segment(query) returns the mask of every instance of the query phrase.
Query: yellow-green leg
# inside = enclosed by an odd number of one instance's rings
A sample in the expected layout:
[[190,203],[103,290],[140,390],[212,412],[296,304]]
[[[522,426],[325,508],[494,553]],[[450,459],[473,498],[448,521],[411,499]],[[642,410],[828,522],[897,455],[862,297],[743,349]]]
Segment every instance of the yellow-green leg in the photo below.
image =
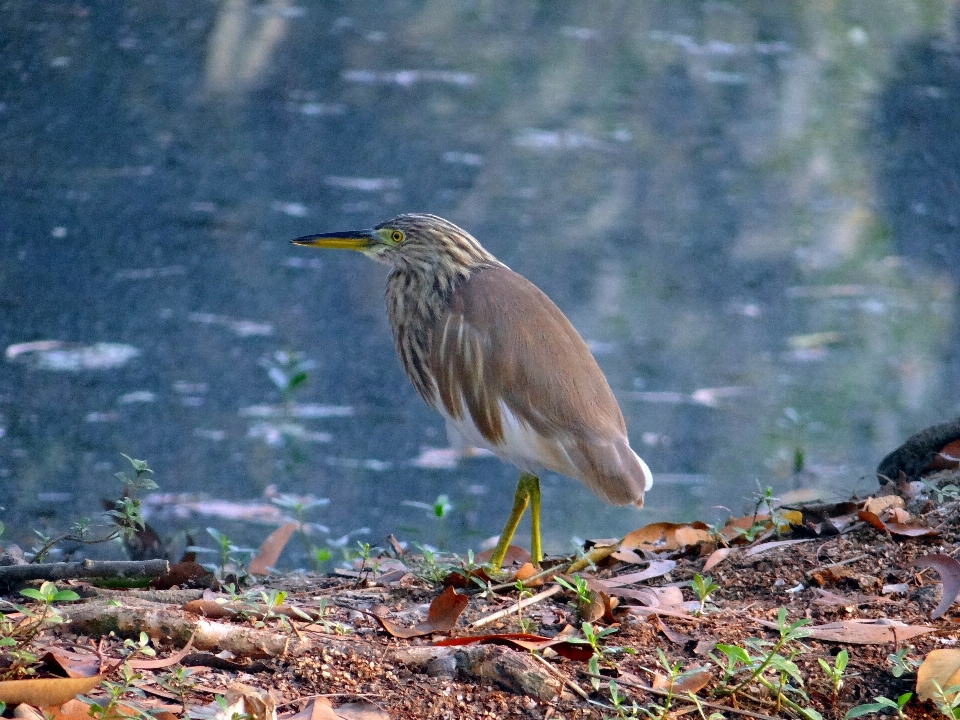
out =
[[529,504],[531,511],[531,559],[535,564],[540,562],[542,558],[540,527],[540,489],[538,477],[530,473],[522,472],[517,485],[512,510],[490,560],[490,564],[494,570],[499,570],[502,564],[508,547],[515,533],[524,512]]

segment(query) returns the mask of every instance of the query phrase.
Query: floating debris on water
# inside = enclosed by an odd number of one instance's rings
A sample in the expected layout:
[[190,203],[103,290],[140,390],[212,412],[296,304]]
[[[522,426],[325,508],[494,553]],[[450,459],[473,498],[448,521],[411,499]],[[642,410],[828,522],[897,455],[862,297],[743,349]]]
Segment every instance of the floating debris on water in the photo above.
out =
[[372,178],[358,177],[328,176],[324,178],[324,183],[332,187],[370,192],[377,192],[387,190],[395,190],[401,188],[401,183],[399,179],[395,178]]
[[410,87],[421,82],[433,82],[457,85],[463,87],[471,86],[477,83],[477,75],[470,73],[462,73],[439,70],[410,70],[388,71],[358,70],[343,71],[342,76],[345,81],[366,84],[394,84],[404,87]]
[[303,419],[310,419],[334,417],[348,417],[354,415],[354,408],[350,406],[343,406],[316,404],[298,404],[294,403],[289,405],[270,405],[266,404],[250,406],[240,409],[239,414],[243,417],[274,418],[281,417],[285,415]]
[[90,412],[85,417],[85,421],[91,423],[106,423],[119,421],[120,417],[118,413],[114,411],[109,411],[105,412]]
[[582,149],[603,150],[613,149],[610,144],[597,138],[582,133],[571,131],[554,131],[535,128],[526,128],[514,140],[514,146],[540,150],[578,150]]
[[227,432],[220,430],[212,430],[199,428],[195,428],[192,434],[196,437],[207,439],[217,442],[225,440],[227,436]]
[[271,336],[274,331],[272,324],[245,320],[241,320],[214,314],[193,312],[188,316],[188,320],[204,324],[219,325],[226,327],[241,337],[262,336]]
[[320,443],[330,442],[332,438],[331,433],[310,431],[301,425],[294,423],[275,424],[266,422],[260,422],[251,426],[248,431],[248,437],[255,439],[262,440],[272,447],[282,445],[285,437],[294,438],[302,441]]
[[306,217],[309,213],[307,207],[301,203],[295,202],[274,201],[271,205],[271,208],[276,211],[294,217]]
[[123,269],[116,272],[114,276],[114,281],[134,281],[158,278],[163,278],[175,276],[181,276],[186,274],[186,267],[179,265],[151,268],[139,268]]
[[367,459],[363,460],[359,459],[347,458],[328,457],[326,460],[327,464],[340,467],[365,469],[380,472],[384,472],[393,469],[394,463],[390,461],[384,461],[373,459]]
[[104,342],[88,345],[48,340],[14,344],[6,347],[5,356],[8,361],[27,365],[41,370],[77,372],[83,370],[103,370],[119,368],[140,354],[140,350],[130,345]]
[[156,400],[156,394],[150,391],[134,391],[121,395],[117,401],[120,404],[145,403],[150,403]]
[[239,520],[272,525],[278,525],[285,521],[281,508],[261,500],[245,501],[235,501],[207,498],[194,494],[157,493],[148,495],[141,500],[144,517],[148,517],[163,511],[171,512],[175,517],[186,518],[193,514],[219,517],[230,520]]

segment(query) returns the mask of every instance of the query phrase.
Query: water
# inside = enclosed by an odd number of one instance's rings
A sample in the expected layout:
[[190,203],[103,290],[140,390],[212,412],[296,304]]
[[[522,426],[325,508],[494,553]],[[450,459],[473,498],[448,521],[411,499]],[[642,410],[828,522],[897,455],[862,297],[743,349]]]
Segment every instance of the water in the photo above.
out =
[[[958,414],[956,286],[960,161],[956,10],[950,2],[740,3],[671,2],[560,6],[534,2],[211,3],[53,4],[20,0],[0,3],[4,44],[0,106],[0,218],[0,479],[6,540],[30,543],[31,530],[62,528],[118,492],[110,475],[125,467],[121,452],[149,461],[164,492],[200,494],[192,512],[153,511],[162,532],[186,529],[199,539],[208,524],[254,545],[270,529],[247,516],[225,517],[229,503],[265,503],[283,493],[330,500],[307,511],[320,546],[378,540],[386,534],[463,551],[500,530],[517,474],[494,458],[451,459],[442,422],[416,398],[394,355],[382,299],[386,269],[353,254],[293,248],[287,240],[306,233],[366,227],[405,210],[435,212],[469,229],[494,255],[547,291],[589,342],[626,414],[632,442],[657,478],[643,511],[608,508],[575,483],[548,473],[543,479],[546,548],[566,552],[572,537],[609,537],[655,519],[716,519],[746,509],[759,483],[789,497],[871,491],[875,464],[910,432]],[[441,520],[430,509],[440,494],[453,506]],[[211,499],[229,502],[218,515],[199,514]],[[301,369],[307,382],[283,392]]]

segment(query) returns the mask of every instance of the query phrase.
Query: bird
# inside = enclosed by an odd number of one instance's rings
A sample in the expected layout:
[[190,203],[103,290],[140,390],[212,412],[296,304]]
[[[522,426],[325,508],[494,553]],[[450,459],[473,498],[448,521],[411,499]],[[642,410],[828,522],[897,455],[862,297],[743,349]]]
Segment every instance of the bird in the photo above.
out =
[[560,309],[534,284],[499,261],[467,231],[433,214],[409,213],[396,216],[369,229],[307,235],[292,240],[293,245],[357,251],[390,267],[385,294],[387,313],[401,367],[421,398],[444,418],[449,429],[470,445],[487,449],[521,470],[510,515],[487,564],[495,572],[500,570],[508,548],[528,504],[530,509],[532,563],[542,562],[539,474],[544,468],[578,480],[607,504],[643,506],[644,493],[652,486],[652,474],[646,463],[630,447],[624,417],[603,373],[586,344]]

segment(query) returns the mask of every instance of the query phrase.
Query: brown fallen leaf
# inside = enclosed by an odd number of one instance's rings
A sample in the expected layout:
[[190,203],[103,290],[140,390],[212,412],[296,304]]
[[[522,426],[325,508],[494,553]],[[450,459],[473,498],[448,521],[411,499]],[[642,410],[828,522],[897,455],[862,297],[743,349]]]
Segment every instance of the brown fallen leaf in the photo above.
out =
[[618,587],[642,582],[653,578],[660,577],[672,571],[676,566],[676,562],[672,560],[658,560],[651,561],[649,567],[642,571],[615,576],[605,580],[606,584],[612,587]]
[[298,528],[300,524],[288,521],[275,530],[263,541],[248,567],[249,573],[253,575],[268,575],[276,564],[282,551],[292,535]]
[[458,646],[478,643],[500,645],[530,651],[541,651],[547,648],[551,649],[561,656],[567,659],[584,662],[592,657],[593,651],[589,644],[572,641],[562,633],[556,637],[550,638],[531,634],[517,633],[504,633],[441,639],[433,644],[437,646]]
[[707,572],[714,567],[725,560],[735,549],[728,547],[722,547],[712,552],[705,562],[702,572]]
[[[809,632],[809,637],[817,640],[850,644],[873,645],[904,642],[912,638],[935,631],[933,627],[906,624],[886,618],[878,619],[850,619],[817,626],[807,626],[803,629]],[[755,622],[772,629],[776,629],[776,623],[752,617]]]
[[59,706],[44,708],[44,714],[51,720],[90,720],[90,706],[87,704],[75,699],[71,699]]
[[[503,562],[503,566],[516,565],[521,565],[531,560],[530,552],[517,546],[509,545],[506,552]],[[474,559],[477,564],[488,563],[493,554],[493,548],[477,553]]]
[[178,663],[192,651],[194,638],[192,635],[185,646],[178,652],[165,658],[159,658],[151,660],[131,660],[127,661],[130,668],[137,669],[160,669],[172,666]]
[[859,519],[864,521],[876,528],[893,534],[908,537],[937,536],[938,532],[932,528],[918,526],[897,522],[888,522],[881,520],[876,514],[862,509],[858,514]]
[[411,628],[400,626],[376,614],[368,613],[392,636],[406,639],[436,633],[447,632],[455,626],[460,615],[467,606],[468,602],[468,596],[456,592],[453,588],[448,586],[438,597],[434,599],[429,608],[427,619]]
[[45,652],[41,655],[40,660],[54,671],[54,675],[59,673],[55,671],[57,667],[68,677],[74,678],[83,677],[91,677],[100,673],[101,657],[97,654],[89,652],[81,653],[74,652],[58,647],[51,646],[44,648]]
[[22,703],[38,707],[60,706],[76,696],[90,691],[104,679],[105,675],[96,675],[91,677],[75,678],[32,679],[24,680],[0,681],[0,701],[9,706],[17,705]]
[[695,639],[693,637],[677,631],[664,623],[661,618],[657,617],[655,623],[660,632],[672,643],[680,645],[685,645]]
[[646,525],[627,534],[620,543],[620,550],[643,549],[663,551],[668,550],[675,550],[685,546],[695,545],[710,540],[709,527],[703,523],[699,521],[689,524],[683,524],[667,522],[657,522]]
[[386,712],[379,708],[374,703],[367,701],[356,701],[358,702],[345,703],[334,709],[337,718],[344,720],[391,720],[391,716]]
[[960,562],[948,555],[937,553],[919,557],[912,562],[914,566],[933,568],[940,576],[942,584],[942,596],[940,602],[930,615],[931,619],[937,619],[945,613],[956,599],[960,590]]
[[[921,701],[933,700],[937,693],[936,684],[941,690],[960,685],[960,649],[954,648],[933,650],[926,656],[917,671],[917,678],[916,691]],[[946,699],[952,700],[956,693]]]
[[884,496],[868,498],[863,504],[862,510],[873,513],[878,516],[887,508],[904,508],[904,501],[902,497],[895,495],[886,495]]
[[801,539],[774,541],[762,543],[752,546],[744,552],[745,556],[750,557],[754,556],[775,548],[810,542],[814,539],[807,538]]
[[655,690],[665,690],[672,689],[673,694],[684,695],[691,693],[696,693],[710,682],[712,674],[710,667],[697,667],[684,672],[675,679],[671,687],[669,679],[658,673],[654,675],[652,686]]

